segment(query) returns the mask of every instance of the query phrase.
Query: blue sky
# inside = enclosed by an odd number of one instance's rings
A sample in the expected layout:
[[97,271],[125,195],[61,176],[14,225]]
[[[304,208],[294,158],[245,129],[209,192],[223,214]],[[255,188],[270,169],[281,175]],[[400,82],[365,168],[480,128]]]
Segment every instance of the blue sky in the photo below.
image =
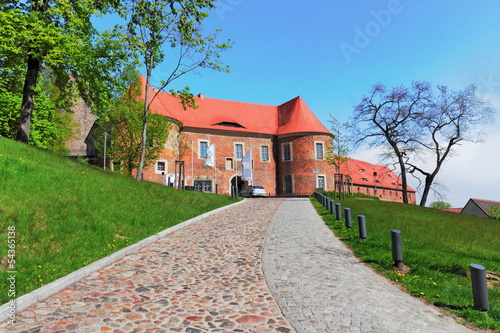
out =
[[[388,86],[407,85],[413,80],[429,81],[434,85],[446,85],[454,89],[461,89],[470,84],[478,85],[479,93],[498,107],[500,99],[500,2],[496,0],[469,1],[393,0],[270,0],[219,0],[218,6],[205,21],[207,32],[221,27],[220,40],[229,38],[235,41],[233,48],[222,53],[222,60],[232,68],[229,74],[201,70],[199,75],[191,74],[173,83],[170,88],[181,88],[188,85],[194,94],[203,93],[208,97],[261,104],[278,105],[300,95],[322,122],[329,128],[330,114],[342,121],[348,121],[354,107],[376,82],[382,82]],[[459,154],[447,163],[438,180],[449,188],[444,199],[457,207],[464,206],[470,197],[500,201],[500,176],[497,171],[500,163],[497,144],[500,140],[500,128],[498,122],[485,129],[490,134],[481,146],[465,145],[460,148]],[[373,163],[384,164],[373,150],[360,149],[350,156]],[[170,69],[167,62],[155,71],[154,78],[159,81]]]

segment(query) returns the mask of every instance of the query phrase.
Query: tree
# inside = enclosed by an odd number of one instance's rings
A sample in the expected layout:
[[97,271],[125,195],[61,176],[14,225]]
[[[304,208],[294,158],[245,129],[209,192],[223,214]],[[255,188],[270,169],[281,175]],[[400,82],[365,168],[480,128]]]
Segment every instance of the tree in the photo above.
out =
[[[50,84],[44,80],[35,89],[38,101],[33,110],[31,129],[31,134],[29,139],[29,143],[37,147],[48,149],[54,151],[63,151],[67,150],[65,143],[72,137],[77,129],[77,125],[73,120],[69,111],[65,108],[58,107],[53,95],[47,93],[44,88]],[[14,139],[16,135],[18,114],[21,103],[20,87],[16,86],[8,86],[11,81],[9,77],[2,77],[0,80],[0,135],[5,137]]]
[[[362,102],[355,107],[354,114],[355,123],[358,127],[357,144],[367,142],[372,146],[384,146],[388,148],[389,155],[395,158],[399,167],[402,181],[404,202],[408,204],[407,177],[408,173],[414,175],[417,171],[426,178],[420,205],[425,206],[428,196],[436,177],[445,161],[451,156],[456,146],[465,141],[474,142],[480,142],[481,136],[480,126],[488,122],[491,117],[492,111],[488,104],[475,95],[475,87],[471,86],[461,91],[451,91],[446,87],[438,86],[436,95],[428,82],[414,82],[410,88],[400,87],[393,88],[389,91],[381,84],[375,85],[368,96],[363,97]],[[434,168],[430,171],[426,171],[423,165],[427,165],[429,157],[434,159]],[[361,124],[367,125],[361,128]]]
[[452,206],[450,203],[441,201],[435,201],[430,204],[430,208],[439,209],[444,209],[451,208]]
[[[421,198],[420,205],[425,206],[430,191],[437,175],[446,159],[453,154],[454,148],[464,142],[482,142],[482,134],[479,130],[481,125],[487,124],[491,118],[492,111],[488,104],[476,95],[476,88],[472,85],[460,91],[452,91],[443,86],[437,86],[438,94],[433,98],[432,102],[421,115],[414,120],[421,133],[410,140],[415,144],[415,152],[432,159],[434,163],[421,163],[422,167],[416,164],[420,161],[414,158],[408,162],[410,173],[419,172],[424,178],[424,186]],[[427,165],[433,165],[429,170]]]
[[[143,103],[141,99],[141,85],[137,75],[136,76],[130,87],[109,111],[97,121],[97,127],[93,134],[93,140],[97,149],[103,152],[106,144],[106,156],[118,165],[117,170],[132,176],[132,171],[137,168],[141,154],[142,140],[142,111]],[[156,160],[163,149],[169,135],[171,125],[166,117],[158,114],[151,114],[148,120],[148,131],[145,161],[144,165],[148,166]],[[104,133],[107,133],[107,142],[104,143]]]
[[[415,127],[414,121],[425,108],[428,103],[430,96],[430,85],[426,83],[421,83],[415,82],[410,89],[401,86],[388,91],[384,85],[380,84],[374,85],[369,95],[363,97],[361,103],[356,106],[354,110],[354,121],[353,125],[357,127],[356,144],[367,142],[371,147],[387,145],[389,150],[395,157],[400,170],[400,175],[402,182],[403,202],[408,204],[407,160],[413,148],[409,140],[419,131]],[[367,126],[359,128],[363,124]]]
[[489,216],[490,218],[500,220],[500,205],[493,205],[488,208],[489,212]]
[[44,67],[49,68],[54,72],[57,85],[61,92],[61,96],[71,96],[73,87],[77,86],[81,96],[95,112],[101,112],[107,108],[106,101],[110,100],[111,94],[123,88],[115,78],[115,73],[127,59],[127,50],[118,42],[120,35],[117,31],[98,34],[91,22],[92,17],[106,13],[120,2],[113,0],[94,1],[90,0],[73,1],[63,0],[42,0],[20,1],[11,0],[0,3],[0,38],[2,42],[0,49],[0,59],[10,59],[7,64],[16,70],[22,69],[23,74],[22,95],[16,140],[28,143],[30,135],[32,117],[35,106],[36,91],[41,71]]
[[349,122],[342,123],[336,118],[330,115],[331,119],[329,121],[332,125],[331,129],[333,136],[333,146],[328,148],[326,155],[326,158],[328,162],[336,167],[336,173],[340,173],[340,169],[342,165],[348,163],[348,155],[350,150],[349,146],[350,138],[346,134],[346,129],[350,126]]
[[[146,144],[148,127],[149,109],[157,94],[163,90],[174,80],[198,68],[208,68],[220,71],[229,71],[229,67],[223,67],[220,58],[220,51],[230,48],[229,43],[217,44],[216,39],[216,33],[209,35],[202,35],[202,22],[208,15],[205,10],[214,8],[214,0],[136,0],[126,13],[128,19],[129,47],[137,52],[145,69],[146,74],[143,113],[142,148],[137,173],[137,180],[140,180],[146,154]],[[166,52],[163,45],[169,46],[172,51],[177,53],[172,59],[173,66],[169,74],[160,84],[153,96],[150,96],[150,84],[153,70],[165,60]],[[196,106],[188,87],[176,93],[180,97],[184,108]]]

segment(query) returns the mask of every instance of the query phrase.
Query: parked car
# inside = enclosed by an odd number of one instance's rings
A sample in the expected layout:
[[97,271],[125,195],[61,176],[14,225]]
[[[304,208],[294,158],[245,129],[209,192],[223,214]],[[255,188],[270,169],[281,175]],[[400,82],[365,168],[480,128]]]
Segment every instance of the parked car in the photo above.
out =
[[263,186],[255,185],[251,185],[247,187],[240,192],[240,196],[245,197],[264,197],[267,195],[266,192],[265,188]]

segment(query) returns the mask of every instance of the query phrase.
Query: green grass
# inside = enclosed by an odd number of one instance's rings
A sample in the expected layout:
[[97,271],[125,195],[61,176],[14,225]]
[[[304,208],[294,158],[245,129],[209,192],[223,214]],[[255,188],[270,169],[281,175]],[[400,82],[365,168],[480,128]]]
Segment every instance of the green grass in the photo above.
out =
[[8,242],[8,229],[15,227],[16,292],[18,297],[129,245],[183,221],[219,207],[235,202],[231,197],[187,191],[180,191],[157,184],[146,182],[138,182],[131,178],[119,175],[73,160],[0,137],[0,291],[0,304],[9,301],[7,280],[9,267]]
[[[498,284],[489,289],[490,310],[486,313],[473,309],[472,291],[469,273],[469,265],[473,263],[482,265],[490,272],[500,272],[500,221],[446,212],[417,206],[351,197],[335,201],[342,204],[342,216],[346,207],[351,209],[352,217],[352,228],[345,228],[345,220],[339,221],[317,202],[313,200],[314,205],[325,221],[338,237],[352,249],[360,259],[372,266],[377,271],[396,282],[400,283],[411,295],[422,298],[432,304],[438,302],[450,311],[482,328],[500,330],[500,285]],[[395,270],[391,249],[391,229],[400,230],[403,244],[403,263],[411,269],[405,275]],[[367,240],[360,240],[356,215],[366,215]],[[333,199],[333,193],[324,193]]]

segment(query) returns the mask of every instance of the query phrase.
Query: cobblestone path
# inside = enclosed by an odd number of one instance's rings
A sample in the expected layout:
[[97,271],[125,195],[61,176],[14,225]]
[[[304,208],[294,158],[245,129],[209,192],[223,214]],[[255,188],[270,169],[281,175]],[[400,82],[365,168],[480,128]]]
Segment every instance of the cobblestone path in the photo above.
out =
[[263,263],[264,271],[268,285],[285,315],[298,332],[328,333],[332,332],[409,333],[462,333],[473,332],[448,317],[443,315],[433,307],[426,304],[402,291],[359,261],[347,247],[338,239],[332,233],[317,214],[308,199],[298,198],[285,201],[273,218],[264,249]]
[[295,332],[276,304],[266,284],[262,271],[261,260],[262,248],[271,218],[283,201],[282,199],[253,199],[217,213],[177,231],[121,259],[35,305],[17,314],[17,321],[15,325],[0,324],[0,331],[40,333],[49,332],[111,332],[115,333],[134,332],[185,332],[190,333],[213,332]]

